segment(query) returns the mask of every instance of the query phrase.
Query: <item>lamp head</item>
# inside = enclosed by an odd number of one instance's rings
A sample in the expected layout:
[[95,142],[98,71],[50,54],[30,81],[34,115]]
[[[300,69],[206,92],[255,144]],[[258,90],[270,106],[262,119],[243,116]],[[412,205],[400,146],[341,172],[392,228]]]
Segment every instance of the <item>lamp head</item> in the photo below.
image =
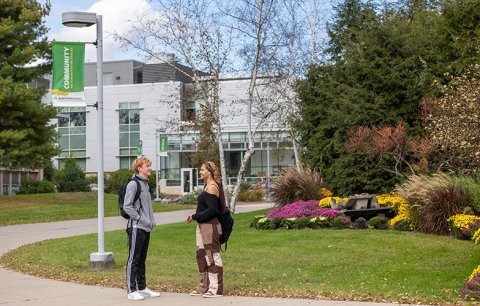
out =
[[66,12],[62,13],[62,24],[69,27],[88,27],[94,24],[96,24],[97,20],[96,19],[96,13],[83,12],[69,11],[71,12]]

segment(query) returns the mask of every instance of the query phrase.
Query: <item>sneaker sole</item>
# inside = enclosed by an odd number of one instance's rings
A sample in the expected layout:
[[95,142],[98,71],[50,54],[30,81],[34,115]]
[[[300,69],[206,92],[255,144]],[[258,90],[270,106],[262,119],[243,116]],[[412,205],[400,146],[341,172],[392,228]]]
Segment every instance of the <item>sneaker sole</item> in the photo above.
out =
[[224,295],[220,295],[216,294],[217,295],[201,295],[205,298],[214,298],[221,297]]

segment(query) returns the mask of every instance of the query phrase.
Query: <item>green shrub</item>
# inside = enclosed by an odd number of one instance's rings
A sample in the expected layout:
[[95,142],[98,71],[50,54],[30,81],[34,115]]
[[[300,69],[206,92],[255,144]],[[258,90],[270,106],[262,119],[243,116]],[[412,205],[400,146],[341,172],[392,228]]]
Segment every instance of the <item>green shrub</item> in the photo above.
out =
[[69,158],[65,160],[65,165],[63,169],[57,171],[56,176],[57,186],[58,192],[67,192],[86,191],[90,191],[89,183],[87,179],[83,170],[77,164],[74,158]]
[[276,206],[282,206],[300,200],[322,199],[321,188],[324,187],[324,183],[321,174],[304,166],[300,166],[299,168],[295,167],[291,167],[284,171],[276,178],[272,182],[271,192],[270,195],[272,200]]
[[367,221],[367,223],[370,227],[371,226],[376,229],[387,229],[388,227],[388,223],[389,219],[385,217],[377,216],[376,216]]
[[351,224],[351,222],[349,218],[348,218],[344,215],[337,215],[331,222],[331,226],[337,228],[341,229],[344,228],[349,228]]
[[245,180],[241,180],[240,185],[240,191],[248,191],[252,186],[250,182],[249,184],[249,182]]
[[394,231],[395,230],[404,231],[411,231],[411,227],[409,222],[405,221],[398,221],[400,222],[396,222],[393,226]]
[[326,217],[320,217],[320,216],[313,218],[306,217],[296,218],[276,218],[272,219],[268,218],[264,215],[256,215],[250,224],[250,227],[258,229],[297,229],[310,228],[314,229],[325,228],[346,228],[350,227],[350,222],[348,218],[344,215],[339,215],[333,219]]
[[[105,193],[112,193],[116,194],[122,185],[124,183],[131,179],[134,174],[134,171],[130,169],[120,169],[113,172],[108,175],[105,181]],[[155,196],[155,180],[156,178],[154,173],[151,174],[148,181],[151,196]]]
[[98,184],[97,176],[95,175],[90,175],[86,177],[87,180],[89,184]]
[[181,199],[176,203],[180,204],[191,205],[196,205],[198,196],[201,192],[196,190],[195,191],[187,194],[181,197]]
[[266,218],[266,216],[264,215],[258,215],[256,216],[255,216],[250,225],[250,227],[258,229],[270,229],[271,227],[271,219]]
[[122,185],[124,183],[133,176],[134,172],[133,170],[127,169],[119,169],[119,170],[109,173],[105,181],[105,192],[108,193],[117,193],[120,188]]
[[462,175],[453,179],[456,185],[463,186],[466,190],[470,199],[469,203],[465,203],[468,205],[464,210],[464,212],[468,212],[469,209],[473,210],[473,214],[480,215],[480,185],[476,179],[465,175]]
[[23,181],[18,191],[17,190],[17,194],[28,194],[47,193],[54,193],[55,191],[55,186],[53,183],[46,180],[38,181],[34,181],[28,180],[24,182]]
[[53,166],[53,164],[51,160],[50,160],[46,162],[43,168],[43,179],[48,181],[53,182],[54,180],[57,169]]

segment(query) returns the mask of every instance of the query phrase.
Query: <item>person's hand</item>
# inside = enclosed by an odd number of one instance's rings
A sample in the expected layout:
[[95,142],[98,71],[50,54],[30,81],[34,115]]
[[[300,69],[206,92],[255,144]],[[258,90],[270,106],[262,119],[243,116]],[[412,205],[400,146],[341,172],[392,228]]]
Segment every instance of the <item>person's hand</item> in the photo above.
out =
[[186,219],[187,224],[188,223],[191,223],[193,220],[192,215],[188,215]]

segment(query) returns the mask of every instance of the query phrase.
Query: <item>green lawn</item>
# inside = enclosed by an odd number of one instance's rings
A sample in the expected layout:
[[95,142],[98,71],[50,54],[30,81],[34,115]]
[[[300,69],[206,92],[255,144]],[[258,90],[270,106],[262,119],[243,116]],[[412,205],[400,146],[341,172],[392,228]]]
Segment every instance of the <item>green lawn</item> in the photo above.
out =
[[[97,217],[97,194],[89,192],[80,192],[76,193],[59,193],[7,196],[0,196],[0,226],[27,223],[35,223],[79,219],[93,218]],[[119,213],[116,194],[105,194],[104,207],[104,212],[105,216],[118,216]],[[192,208],[192,206],[169,204],[160,204],[154,203],[154,212],[169,211]]]
[[[222,253],[225,270],[225,293],[229,295],[249,295],[339,299],[409,303],[463,304],[458,292],[465,280],[480,262],[479,246],[469,241],[462,241],[449,237],[407,232],[380,230],[257,230],[249,228],[249,223],[258,212],[237,214],[234,230],[226,253]],[[114,253],[116,267],[112,270],[99,272],[87,271],[88,255],[98,247],[96,234],[64,239],[50,240],[22,247],[7,254],[1,259],[2,264],[22,272],[39,276],[83,283],[124,288],[124,268],[127,256],[127,239],[125,231],[106,232],[105,239],[105,249]],[[195,287],[197,278],[195,259],[194,224],[181,223],[158,226],[152,234],[149,255],[147,262],[147,278],[150,287],[164,291],[187,292]]]

